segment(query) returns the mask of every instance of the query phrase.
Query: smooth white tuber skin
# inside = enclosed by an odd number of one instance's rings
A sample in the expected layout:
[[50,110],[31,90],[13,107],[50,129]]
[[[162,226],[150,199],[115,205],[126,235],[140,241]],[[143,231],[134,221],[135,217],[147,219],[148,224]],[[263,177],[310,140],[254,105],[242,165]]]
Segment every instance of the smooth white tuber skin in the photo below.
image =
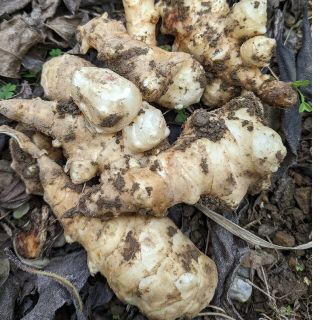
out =
[[119,131],[134,120],[142,106],[142,97],[137,87],[131,82],[110,70],[96,67],[86,67],[75,71],[72,81],[71,91],[71,95],[74,101],[84,115],[89,124],[91,129],[96,132],[114,133]]
[[44,199],[51,207],[54,213],[63,225],[66,237],[70,241],[76,241],[83,245],[88,254],[88,266],[92,273],[101,272],[118,298],[124,302],[137,306],[149,319],[170,320],[185,316],[191,318],[197,315],[212,299],[217,283],[217,272],[215,263],[197,249],[189,239],[167,218],[159,218],[135,215],[129,215],[103,221],[99,219],[80,216],[70,218],[64,217],[67,211],[78,204],[82,188],[76,188],[60,167],[43,153],[22,134],[8,127],[2,126],[0,132],[8,134],[17,139],[21,148],[32,155],[37,161],[40,172],[40,177],[44,190]]
[[125,11],[126,21],[126,28],[130,36],[136,39],[145,43],[150,46],[156,46],[155,28],[159,18],[158,14],[154,7],[154,0],[122,0]]
[[[64,110],[64,107],[54,102],[42,100],[38,98],[33,100],[15,99],[0,101],[0,113],[11,119],[22,123],[49,136],[54,139],[56,145],[61,146],[67,159],[67,163],[65,167],[66,172],[70,171],[70,176],[73,183],[79,184],[89,180],[95,176],[108,168],[113,169],[123,169],[136,166],[139,159],[145,155],[137,153],[136,147],[132,150],[130,150],[131,143],[125,143],[121,133],[110,134],[102,133],[93,133],[88,129],[87,122],[83,115],[76,108]],[[161,136],[165,138],[162,127],[159,127],[158,139],[150,140],[144,130],[136,131],[137,138],[141,143],[141,148],[147,149],[152,146],[152,141],[158,142]],[[148,133],[151,125],[146,125],[145,127]]]
[[140,89],[144,100],[151,102],[155,102],[167,108],[174,108],[179,109],[190,105],[199,102],[204,89],[205,79],[204,71],[201,65],[188,54],[180,52],[169,52],[156,47],[151,47],[140,41],[134,39],[129,36],[124,26],[118,21],[109,19],[106,13],[100,17],[94,18],[86,24],[78,28],[82,52],[85,53],[91,48],[98,50],[98,58],[106,62],[108,67],[117,73],[131,81]]
[[[207,72],[211,74],[214,82],[219,78],[228,86],[232,86],[254,92],[265,102],[273,106],[284,107],[293,107],[297,101],[297,94],[289,84],[276,80],[270,75],[261,73],[260,68],[269,64],[274,46],[274,41],[265,37],[267,16],[267,0],[241,0],[230,9],[226,0],[193,1],[189,0],[174,1],[166,0],[160,0],[157,4],[162,20],[161,32],[175,36],[173,49],[190,53],[202,64]],[[204,100],[209,107],[218,107],[227,100],[234,95],[222,95],[219,87],[209,81]]]
[[123,138],[125,147],[132,151],[137,153],[149,150],[151,149],[165,139],[169,135],[170,131],[166,124],[165,120],[160,110],[157,109],[145,102],[143,102],[142,108],[139,114],[130,125],[125,127],[123,130]]
[[[126,212],[142,212],[160,216],[165,215],[169,207],[182,202],[194,205],[202,195],[212,196],[234,210],[248,192],[254,194],[269,187],[271,182],[271,176],[279,167],[286,154],[286,149],[283,144],[280,137],[276,132],[264,125],[262,114],[263,106],[254,94],[250,93],[232,100],[226,105],[209,113],[204,110],[196,110],[188,120],[180,137],[174,145],[156,156],[150,156],[146,166],[132,168],[123,173],[102,173],[100,186],[89,190],[81,196],[79,204],[72,212],[80,212],[86,215],[104,214],[109,216],[116,215]],[[121,186],[116,182],[121,181]]]
[[65,54],[64,55],[57,57],[51,59],[43,64],[41,76],[41,86],[43,87],[45,96],[49,99],[55,101],[66,103],[71,101],[71,94],[72,78],[75,71],[83,67],[89,67],[93,66],[91,63],[79,57],[73,55]]

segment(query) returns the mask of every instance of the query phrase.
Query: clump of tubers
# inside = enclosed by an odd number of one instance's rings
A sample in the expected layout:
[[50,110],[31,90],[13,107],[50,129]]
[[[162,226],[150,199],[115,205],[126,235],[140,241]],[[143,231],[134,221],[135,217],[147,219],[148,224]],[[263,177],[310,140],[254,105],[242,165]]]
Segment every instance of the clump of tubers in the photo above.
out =
[[190,105],[199,102],[204,90],[205,80],[204,71],[201,65],[188,54],[180,52],[169,52],[157,47],[148,45],[129,36],[125,28],[121,22],[109,19],[106,13],[100,17],[95,18],[91,20],[83,26],[79,27],[79,36],[81,44],[82,52],[85,53],[91,48],[97,49],[98,54],[98,58],[106,62],[109,68],[131,81],[140,89],[144,100],[151,102],[155,102],[165,107],[179,109]]
[[119,299],[126,303],[135,305],[150,319],[169,320],[184,316],[191,318],[197,315],[212,299],[217,283],[217,270],[214,262],[198,250],[188,238],[184,236],[168,218],[159,218],[136,215],[127,215],[107,220],[78,216],[71,218],[64,217],[66,211],[78,205],[82,189],[73,184],[62,169],[24,135],[8,127],[2,126],[0,132],[8,134],[15,138],[22,149],[36,159],[39,167],[40,179],[44,189],[44,198],[62,224],[68,241],[76,241],[82,244],[88,254],[88,265],[91,273],[101,272],[106,278],[109,284]]
[[88,190],[81,196],[79,204],[70,212],[80,212],[86,215],[106,214],[111,216],[126,212],[138,212],[161,216],[165,215],[168,208],[178,203],[194,204],[199,200],[201,195],[210,195],[234,210],[239,204],[247,192],[254,194],[270,186],[272,173],[276,172],[286,154],[286,150],[279,135],[263,123],[263,107],[260,102],[251,92],[241,97],[232,100],[222,108],[209,112],[202,109],[195,111],[188,119],[180,136],[174,145],[157,155],[144,160],[144,164],[140,167],[136,166],[122,172],[116,171],[101,172],[101,185]]
[[162,19],[161,32],[175,36],[174,49],[190,53],[203,65],[206,71],[210,73],[213,79],[209,81],[204,94],[203,100],[208,106],[217,107],[222,105],[229,100],[239,94],[239,87],[255,92],[263,101],[273,106],[286,107],[293,107],[297,101],[297,95],[290,84],[276,80],[271,75],[261,73],[260,68],[268,65],[275,46],[275,40],[266,37],[267,7],[267,0],[241,0],[230,9],[226,0],[195,1],[187,0],[176,1],[166,0],[161,0],[156,4]]

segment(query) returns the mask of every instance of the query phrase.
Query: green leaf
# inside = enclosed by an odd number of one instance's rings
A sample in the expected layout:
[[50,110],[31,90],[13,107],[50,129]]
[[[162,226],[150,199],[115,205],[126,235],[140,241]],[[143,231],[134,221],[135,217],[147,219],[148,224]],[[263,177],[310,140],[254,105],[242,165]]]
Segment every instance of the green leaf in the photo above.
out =
[[49,56],[52,57],[57,57],[62,55],[64,53],[60,50],[62,49],[57,48],[55,49],[51,49],[49,52]]
[[186,121],[188,116],[187,115],[185,109],[181,109],[176,111],[177,113],[176,117],[175,118],[175,123],[177,124],[181,124],[179,125],[183,124]]
[[172,46],[170,45],[163,45],[159,46],[161,49],[172,52]]
[[312,112],[312,106],[310,104],[303,100],[300,105],[299,108],[299,113],[308,112]]
[[293,310],[291,306],[289,305],[288,304],[285,308],[284,306],[280,308],[280,311],[282,315],[286,316],[290,316],[292,314]]
[[29,79],[37,78],[39,72],[29,71],[24,71],[19,74],[24,78]]
[[15,209],[13,213],[13,217],[16,219],[20,219],[21,218],[26,214],[27,214],[30,209],[30,206],[28,202],[27,202],[23,204],[19,207]]
[[0,86],[0,100],[5,100],[10,98],[13,97],[14,94],[16,89],[16,85],[11,83],[7,83],[7,84]]
[[309,85],[310,83],[310,81],[308,80],[297,80],[293,82],[292,81],[292,86],[295,88],[305,87]]
[[303,264],[297,263],[295,267],[295,270],[298,272],[303,272],[305,268]]

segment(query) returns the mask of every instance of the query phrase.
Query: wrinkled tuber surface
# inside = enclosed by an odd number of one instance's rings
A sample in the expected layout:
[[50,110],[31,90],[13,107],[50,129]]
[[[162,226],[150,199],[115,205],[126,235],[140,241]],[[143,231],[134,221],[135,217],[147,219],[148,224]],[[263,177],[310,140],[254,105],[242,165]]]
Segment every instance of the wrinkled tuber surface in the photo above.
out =
[[209,82],[204,94],[204,102],[210,106],[216,107],[222,105],[231,98],[239,94],[238,86],[254,92],[264,101],[272,106],[291,107],[297,103],[297,95],[290,84],[275,80],[269,75],[261,73],[260,68],[267,65],[270,61],[276,40],[265,37],[267,17],[267,0],[242,0],[230,8],[226,0],[195,1],[187,0],[178,1],[160,0],[158,6],[162,19],[161,31],[175,36],[174,50],[189,52],[204,66],[205,70],[212,74],[213,80]]
[[[71,180],[77,184],[82,183],[92,178],[98,173],[110,168],[117,168],[122,169],[137,165],[137,159],[141,158],[144,154],[136,154],[138,148],[131,141],[131,137],[128,138],[128,142],[124,141],[122,133],[118,132],[114,134],[99,133],[92,133],[88,128],[86,119],[74,105],[59,105],[57,102],[45,101],[38,98],[32,100],[16,99],[0,101],[0,113],[13,120],[20,122],[53,138],[53,144],[56,146],[61,146],[68,160],[65,169],[66,171],[70,171]],[[145,130],[135,131],[140,150],[143,143],[146,151],[151,145],[152,141],[157,144],[169,134],[163,121],[158,121],[159,127],[153,127],[153,134],[158,133],[157,137],[145,139]],[[143,107],[146,103],[141,106],[142,111],[137,120],[139,123],[141,117],[146,117],[146,122],[148,122],[148,118],[153,119],[149,113],[155,113],[158,119],[164,117],[153,107],[148,105],[148,110]],[[147,133],[149,131],[148,126],[146,126]]]
[[198,102],[203,94],[205,77],[203,67],[188,54],[180,52],[169,52],[156,47],[150,47],[144,43],[134,39],[129,36],[124,26],[118,21],[109,19],[106,13],[100,17],[93,19],[83,26],[78,28],[82,51],[87,52],[89,48],[95,48],[98,52],[98,57],[102,60],[106,61],[109,68],[136,84],[142,93],[143,99],[149,102],[155,102],[167,108],[182,108]]
[[94,215],[98,212],[117,215],[123,212],[136,212],[147,213],[159,216],[166,214],[166,210],[175,204],[183,202],[190,204],[196,203],[202,195],[210,195],[231,208],[236,208],[247,192],[254,194],[269,187],[272,173],[276,172],[286,153],[280,137],[276,132],[264,125],[262,112],[263,108],[260,102],[251,92],[244,96],[231,100],[228,104],[221,108],[211,112],[196,110],[186,123],[182,133],[174,145],[156,156],[150,157],[146,165],[140,168],[136,167],[122,172],[110,172],[102,173],[100,187],[96,186],[82,195],[79,204],[73,211],[82,213],[86,215]]
[[217,284],[217,270],[214,262],[198,250],[188,238],[167,218],[159,218],[134,215],[128,215],[104,221],[99,219],[80,216],[73,218],[64,218],[65,212],[78,204],[82,187],[78,188],[74,185],[60,167],[42,152],[24,135],[8,127],[0,127],[0,132],[6,133],[16,138],[21,148],[37,159],[40,172],[40,177],[44,190],[44,198],[63,225],[68,240],[80,242],[88,253],[88,265],[92,273],[100,272],[106,277],[109,284],[119,299],[127,303],[135,305],[150,319],[169,320],[183,316],[192,317],[197,315],[202,309],[206,307],[212,298]]

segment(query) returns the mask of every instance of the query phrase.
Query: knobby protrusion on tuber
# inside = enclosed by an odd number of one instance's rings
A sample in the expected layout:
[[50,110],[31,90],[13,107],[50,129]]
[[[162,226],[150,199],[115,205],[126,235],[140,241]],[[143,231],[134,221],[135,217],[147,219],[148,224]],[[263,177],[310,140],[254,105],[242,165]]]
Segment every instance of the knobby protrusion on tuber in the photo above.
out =
[[212,298],[217,284],[217,270],[214,262],[198,250],[188,238],[167,218],[159,218],[135,215],[128,215],[104,221],[99,219],[80,216],[69,218],[64,217],[66,211],[78,205],[82,188],[74,185],[60,167],[33,144],[26,136],[8,127],[0,127],[0,133],[6,133],[18,140],[19,146],[37,160],[40,173],[40,179],[44,189],[44,198],[64,227],[66,238],[70,241],[76,241],[82,244],[88,254],[88,267],[93,274],[99,271],[106,277],[108,283],[119,299],[126,303],[136,305],[149,319],[170,320],[185,316],[190,318],[196,316],[202,309],[206,307]]
[[196,204],[201,195],[210,195],[231,208],[237,207],[247,192],[254,194],[269,187],[272,173],[276,172],[286,153],[280,137],[276,132],[264,125],[262,114],[263,107],[260,102],[251,92],[243,96],[232,100],[222,108],[209,112],[201,109],[194,112],[185,124],[182,134],[174,145],[156,156],[152,156],[144,160],[145,165],[128,169],[123,172],[103,172],[101,176],[101,185],[88,190],[82,195],[78,206],[69,212],[80,212],[85,215],[106,214],[111,216],[126,212],[138,212],[161,216],[165,215],[168,208],[178,203]]
[[71,102],[71,93],[72,79],[75,72],[76,71],[83,67],[94,67],[91,63],[79,57],[72,55],[64,54],[61,56],[53,58],[43,64],[41,76],[41,85],[44,90],[44,94],[49,100],[56,101],[63,103]]
[[[77,184],[82,183],[91,179],[97,174],[107,169],[122,169],[137,165],[138,159],[143,157],[142,151],[148,150],[161,142],[169,133],[162,115],[160,111],[144,102],[141,106],[140,113],[135,120],[124,133],[118,132],[113,134],[101,133],[93,133],[88,126],[85,118],[77,107],[71,104],[67,105],[49,101],[45,101],[38,98],[31,100],[16,99],[0,101],[0,113],[11,119],[22,123],[53,138],[53,142],[55,146],[61,146],[67,159],[65,170],[70,172],[71,180]],[[158,126],[147,125],[149,121],[153,121]],[[144,123],[144,128],[139,128],[139,123]],[[135,137],[128,135],[131,130]],[[135,141],[131,141],[134,137]]]
[[154,0],[122,0],[125,11],[126,21],[126,28],[129,35],[136,39],[145,43],[150,46],[156,46],[156,35],[155,28],[156,30],[156,25],[159,19],[159,15],[154,6]]
[[142,93],[143,99],[149,102],[155,102],[165,107],[179,109],[190,105],[199,102],[204,90],[205,80],[204,71],[201,65],[188,54],[180,52],[169,52],[156,47],[151,47],[144,43],[130,37],[122,23],[118,21],[109,19],[106,13],[102,16],[93,19],[83,26],[79,27],[79,36],[83,53],[87,52],[89,48],[95,48],[98,52],[98,58],[106,62],[109,68],[136,84]]
[[275,44],[275,40],[265,37],[267,17],[267,0],[241,0],[230,9],[226,0],[193,1],[189,0],[174,1],[168,0],[160,0],[157,5],[162,18],[161,32],[175,36],[174,49],[190,53],[202,64],[207,72],[211,73],[213,80],[208,83],[203,99],[206,104],[213,107],[219,107],[239,93],[238,87],[254,92],[265,102],[273,106],[286,107],[293,107],[297,101],[297,95],[289,83],[274,80],[271,76],[261,72],[260,68],[269,64]]
[[71,94],[73,100],[79,108],[87,120],[92,130],[98,132],[113,133],[121,130],[135,119],[142,107],[142,97],[137,87],[131,82],[110,70],[94,67],[84,67],[74,73],[72,81]]

